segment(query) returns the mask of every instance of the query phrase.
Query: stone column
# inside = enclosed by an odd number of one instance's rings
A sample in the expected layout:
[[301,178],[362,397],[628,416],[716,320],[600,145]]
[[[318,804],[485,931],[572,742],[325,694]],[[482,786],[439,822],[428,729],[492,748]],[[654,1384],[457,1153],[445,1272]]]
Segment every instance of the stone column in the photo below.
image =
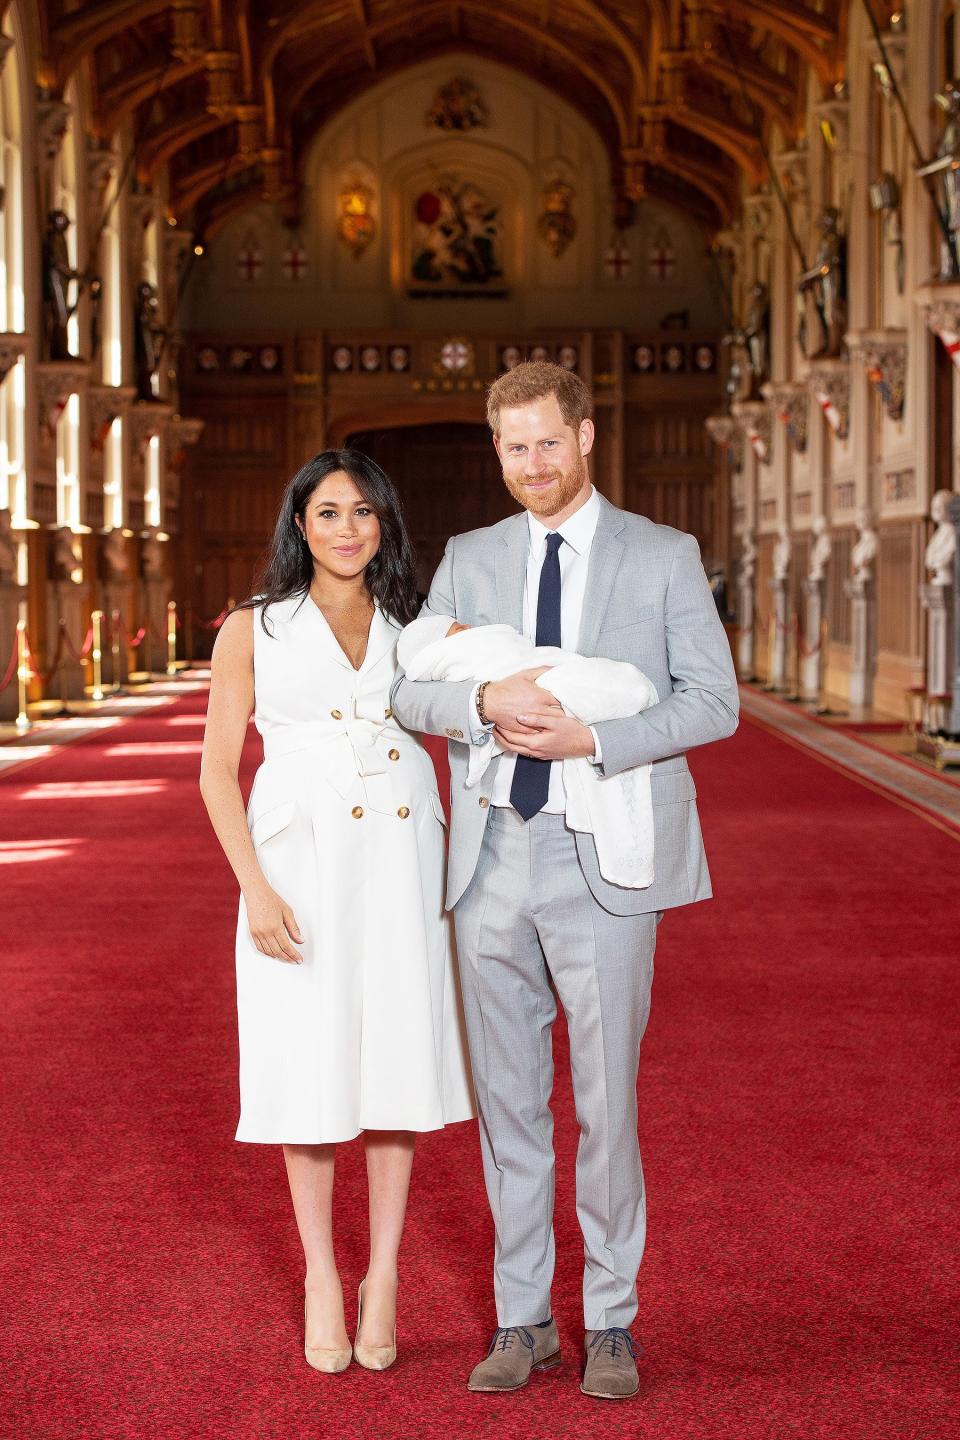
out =
[[[948,724],[948,732],[952,737],[960,739],[960,563],[954,563],[952,603],[953,617],[953,636],[950,657],[950,683],[947,688],[953,693]],[[958,544],[956,553],[960,556],[960,495],[954,495],[948,506],[948,515],[956,530]]]
[[872,705],[876,660],[876,632],[874,584],[872,578],[853,577],[845,582],[845,592],[851,603],[852,664],[849,685],[849,701],[852,706],[867,708]]
[[[17,626],[20,615],[20,605],[27,595],[27,590],[5,574],[0,574],[0,679],[2,679],[17,642]],[[17,675],[15,669],[12,680],[0,693],[0,721],[9,722],[16,720],[19,708]]]
[[81,650],[86,633],[86,620],[88,601],[88,588],[84,578],[81,546],[69,527],[60,527],[55,533],[51,557],[51,572],[48,591],[47,613],[50,618],[48,636],[52,644],[56,637],[56,628],[62,622],[69,642],[64,649],[59,675],[52,683],[65,699],[82,699],[84,695],[85,673],[84,663],[74,652]]
[[800,694],[803,701],[818,702],[820,697],[825,659],[821,642],[821,629],[824,610],[824,599],[825,581],[809,576],[801,583],[806,598],[804,632],[804,653],[801,658]]
[[768,679],[768,687],[775,690],[787,689],[789,663],[790,615],[790,588],[788,576],[784,575],[771,578],[770,585],[773,596],[773,610],[776,624],[774,640],[771,673]]

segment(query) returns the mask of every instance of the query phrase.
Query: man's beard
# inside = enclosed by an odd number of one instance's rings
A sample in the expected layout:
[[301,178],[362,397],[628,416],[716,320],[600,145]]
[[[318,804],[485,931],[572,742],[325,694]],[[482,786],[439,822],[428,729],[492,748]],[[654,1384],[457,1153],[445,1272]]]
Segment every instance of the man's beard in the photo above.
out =
[[545,469],[537,477],[541,482],[555,480],[556,484],[544,491],[528,490],[521,479],[514,479],[503,473],[504,482],[511,495],[526,509],[538,516],[552,516],[564,509],[580,491],[585,481],[587,470],[585,457],[577,455],[574,467],[568,471],[562,471],[556,468]]

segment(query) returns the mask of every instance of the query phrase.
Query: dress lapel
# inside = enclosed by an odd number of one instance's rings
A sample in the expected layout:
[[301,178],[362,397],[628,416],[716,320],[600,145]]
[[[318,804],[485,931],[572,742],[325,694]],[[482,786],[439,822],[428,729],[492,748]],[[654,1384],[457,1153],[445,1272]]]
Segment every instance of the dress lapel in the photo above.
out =
[[367,651],[361,668],[362,672],[371,669],[386,655],[391,652],[396,644],[401,628],[386,616],[377,605],[375,608],[368,639]]
[[624,522],[620,511],[600,496],[600,514],[590,552],[587,581],[577,647],[578,653],[591,655],[596,644],[624,552],[624,546],[620,535]]
[[506,527],[496,554],[496,576],[498,615],[499,622],[509,624],[523,632],[523,600],[527,561],[530,547],[530,535],[528,518],[525,512],[514,517]]

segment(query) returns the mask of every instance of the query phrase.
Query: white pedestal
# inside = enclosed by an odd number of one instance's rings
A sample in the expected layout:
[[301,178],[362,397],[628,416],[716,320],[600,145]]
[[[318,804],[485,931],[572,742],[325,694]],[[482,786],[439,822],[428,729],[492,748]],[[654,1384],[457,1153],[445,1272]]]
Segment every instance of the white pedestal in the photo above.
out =
[[789,583],[786,578],[771,578],[770,584],[773,595],[773,606],[776,624],[773,646],[772,669],[767,683],[774,689],[779,690],[787,688],[789,657],[790,625],[789,604],[790,604]]
[[[60,620],[65,621],[66,632],[77,651],[81,650],[86,634],[86,587],[69,581],[53,581],[49,583],[48,600],[48,636],[51,644],[55,643]],[[65,644],[59,673],[50,679],[47,689],[50,696],[68,699],[84,699],[85,669],[83,662],[76,659],[72,650]]]
[[128,580],[105,581],[103,588],[103,609],[105,614],[104,631],[103,678],[106,685],[119,686],[124,684],[130,669],[128,649],[123,625],[126,615],[133,583]]
[[739,679],[750,680],[755,676],[755,634],[754,589],[752,583],[740,583],[737,588],[738,599],[737,614],[737,651],[736,662]]
[[876,663],[875,601],[872,580],[849,579],[845,583],[845,592],[851,602],[852,665],[849,684],[849,699],[851,706],[868,708],[872,705]]
[[[21,602],[26,596],[26,589],[12,582],[0,582],[0,679],[3,678],[17,642],[17,628]],[[16,719],[19,710],[17,673],[15,669],[13,677],[5,689],[0,692],[0,721],[8,722]]]
[[821,642],[821,633],[824,603],[825,581],[808,577],[803,582],[803,589],[806,600],[804,628],[804,653],[801,657],[801,680],[800,687],[801,697],[804,701],[819,702],[822,690],[823,668],[825,662]]
[[953,602],[952,585],[929,583],[920,586],[920,597],[927,614],[927,652],[926,687],[928,695],[944,695],[950,693],[952,677],[951,661],[953,646]]
[[154,674],[165,674],[167,662],[167,606],[170,599],[171,583],[167,576],[147,576],[143,582],[142,601],[144,609],[142,623],[147,625],[147,635],[140,653],[144,669]]

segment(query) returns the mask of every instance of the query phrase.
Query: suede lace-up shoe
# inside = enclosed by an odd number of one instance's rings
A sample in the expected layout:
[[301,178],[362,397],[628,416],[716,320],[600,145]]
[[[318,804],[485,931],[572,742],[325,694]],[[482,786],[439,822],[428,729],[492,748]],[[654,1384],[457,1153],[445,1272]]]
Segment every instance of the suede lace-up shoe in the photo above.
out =
[[585,1370],[580,1389],[585,1395],[612,1400],[629,1398],[637,1393],[640,1384],[635,1360],[639,1349],[628,1330],[617,1326],[601,1330],[588,1330],[585,1335]]
[[487,1393],[500,1393],[516,1390],[526,1385],[532,1371],[544,1371],[560,1364],[560,1343],[555,1321],[551,1320],[542,1325],[498,1328],[493,1335],[486,1358],[473,1369],[468,1381],[468,1391]]

